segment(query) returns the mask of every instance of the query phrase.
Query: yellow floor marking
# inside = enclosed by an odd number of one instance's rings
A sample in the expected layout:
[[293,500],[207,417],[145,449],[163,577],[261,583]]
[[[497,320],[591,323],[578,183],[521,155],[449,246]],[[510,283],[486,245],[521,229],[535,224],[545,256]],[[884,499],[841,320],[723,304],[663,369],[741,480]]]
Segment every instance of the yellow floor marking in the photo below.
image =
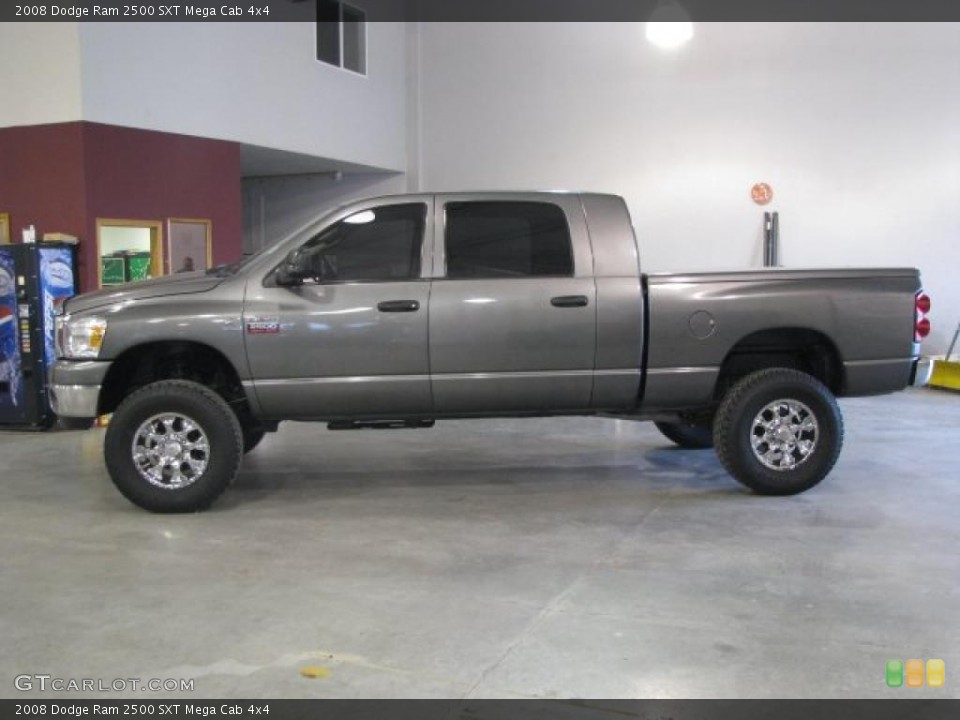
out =
[[304,666],[299,669],[300,674],[304,677],[314,679],[320,679],[329,677],[331,673],[330,669],[318,666]]

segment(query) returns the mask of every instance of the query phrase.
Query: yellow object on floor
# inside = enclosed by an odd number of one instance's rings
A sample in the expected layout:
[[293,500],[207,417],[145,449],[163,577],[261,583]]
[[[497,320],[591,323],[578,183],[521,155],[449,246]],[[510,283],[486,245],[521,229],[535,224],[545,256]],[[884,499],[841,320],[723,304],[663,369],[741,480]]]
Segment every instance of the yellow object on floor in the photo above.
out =
[[955,390],[960,390],[960,362],[956,361],[938,360],[934,360],[934,368],[929,384],[933,387]]

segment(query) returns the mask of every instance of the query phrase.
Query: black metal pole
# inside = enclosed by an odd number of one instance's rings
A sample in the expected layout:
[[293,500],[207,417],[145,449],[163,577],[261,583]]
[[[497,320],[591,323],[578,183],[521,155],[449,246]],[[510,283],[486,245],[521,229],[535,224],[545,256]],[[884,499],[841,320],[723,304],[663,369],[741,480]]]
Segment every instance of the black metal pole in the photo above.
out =
[[777,267],[780,265],[779,254],[779,243],[780,239],[779,222],[779,213],[774,211],[772,215],[771,236],[771,241],[770,264],[771,267]]

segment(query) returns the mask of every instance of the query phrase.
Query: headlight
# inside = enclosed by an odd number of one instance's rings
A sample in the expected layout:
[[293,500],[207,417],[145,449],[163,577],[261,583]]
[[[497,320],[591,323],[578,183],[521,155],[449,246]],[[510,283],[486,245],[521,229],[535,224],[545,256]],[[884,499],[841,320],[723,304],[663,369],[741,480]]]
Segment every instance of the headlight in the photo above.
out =
[[107,323],[105,317],[91,316],[79,318],[72,318],[68,315],[57,317],[57,356],[74,359],[94,359],[98,357],[105,335]]

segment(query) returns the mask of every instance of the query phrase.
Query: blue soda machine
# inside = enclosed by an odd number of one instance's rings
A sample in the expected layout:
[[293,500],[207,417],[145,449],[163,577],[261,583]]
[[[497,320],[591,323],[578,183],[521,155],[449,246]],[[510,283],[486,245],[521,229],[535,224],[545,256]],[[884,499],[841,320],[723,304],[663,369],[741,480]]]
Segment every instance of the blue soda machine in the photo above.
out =
[[30,244],[0,245],[0,426],[49,427],[56,419],[50,407],[47,391],[48,370],[56,360],[55,341],[55,318],[58,308],[76,292],[76,255],[74,246],[63,244],[40,243]]

